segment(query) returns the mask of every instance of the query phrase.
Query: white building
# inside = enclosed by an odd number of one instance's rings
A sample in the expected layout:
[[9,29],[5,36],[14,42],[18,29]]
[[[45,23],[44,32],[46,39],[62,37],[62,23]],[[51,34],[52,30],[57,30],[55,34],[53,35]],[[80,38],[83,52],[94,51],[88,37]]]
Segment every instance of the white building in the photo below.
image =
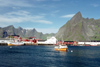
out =
[[46,41],[42,41],[41,43],[41,41],[37,41],[38,44],[56,44],[57,40],[55,37],[50,37],[52,38],[48,38]]

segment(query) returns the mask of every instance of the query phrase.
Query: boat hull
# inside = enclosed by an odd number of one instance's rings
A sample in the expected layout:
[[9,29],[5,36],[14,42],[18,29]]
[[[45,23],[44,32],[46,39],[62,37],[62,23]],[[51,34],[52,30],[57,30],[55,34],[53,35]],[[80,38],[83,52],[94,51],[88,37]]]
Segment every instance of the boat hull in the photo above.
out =
[[66,46],[68,45],[58,45],[57,47],[56,45],[54,49],[57,51],[66,51],[68,47]]
[[24,45],[24,43],[8,43],[8,46],[20,46]]
[[67,48],[55,48],[56,51],[67,51]]

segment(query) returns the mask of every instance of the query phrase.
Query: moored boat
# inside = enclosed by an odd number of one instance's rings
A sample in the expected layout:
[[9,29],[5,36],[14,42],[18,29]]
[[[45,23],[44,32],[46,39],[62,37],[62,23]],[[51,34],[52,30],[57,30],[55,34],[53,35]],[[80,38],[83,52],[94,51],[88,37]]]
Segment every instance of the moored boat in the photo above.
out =
[[57,45],[53,48],[58,51],[66,51],[68,47],[66,46],[68,45]]
[[8,42],[8,46],[21,46],[25,44],[22,42]]

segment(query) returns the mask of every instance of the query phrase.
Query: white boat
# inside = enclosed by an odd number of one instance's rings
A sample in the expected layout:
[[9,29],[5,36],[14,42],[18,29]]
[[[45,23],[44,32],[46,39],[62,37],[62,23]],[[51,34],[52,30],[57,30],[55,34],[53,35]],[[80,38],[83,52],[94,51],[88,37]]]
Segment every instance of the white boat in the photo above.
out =
[[20,46],[24,45],[24,42],[22,42],[21,43],[20,38],[16,39],[13,39],[9,38],[11,39],[7,42],[8,44],[8,46]]
[[66,46],[68,45],[55,45],[54,49],[58,51],[66,51],[68,47]]
[[66,51],[68,47],[66,47],[68,46],[63,43],[63,39],[62,37],[62,42],[61,43],[57,42],[57,45],[55,45],[54,49],[58,51]]
[[8,42],[8,46],[21,46],[25,44],[22,42]]

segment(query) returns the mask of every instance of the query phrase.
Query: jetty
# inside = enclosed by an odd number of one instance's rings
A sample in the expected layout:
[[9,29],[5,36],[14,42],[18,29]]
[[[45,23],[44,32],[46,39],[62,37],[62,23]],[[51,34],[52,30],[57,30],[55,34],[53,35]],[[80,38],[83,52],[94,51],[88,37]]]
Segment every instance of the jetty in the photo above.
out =
[[24,42],[24,45],[28,46],[32,45],[36,45],[37,47],[38,43],[26,42]]
[[0,38],[0,46],[8,46],[8,43],[6,43],[10,40],[8,39]]
[[[77,41],[63,41],[63,42],[61,41],[59,41],[54,36],[47,38],[47,40],[36,39],[35,37],[29,37],[28,39],[22,38],[18,36],[14,36],[13,38],[0,38],[0,46],[9,46],[9,41],[12,46],[12,44],[16,44],[15,46],[21,46],[19,45],[20,43],[23,43],[24,46],[30,46],[30,45],[34,45],[37,46],[37,45],[54,45],[58,43],[60,43],[60,44],[64,44],[69,46],[100,46],[100,41],[96,41],[94,42],[94,41],[88,42],[88,41],[87,42],[77,42]],[[18,44],[18,45],[17,45]]]
[[[21,46],[21,45],[19,45],[20,43],[23,43],[23,45],[25,45],[25,46],[34,45],[36,46],[36,45],[53,45],[56,44],[57,39],[55,37],[50,37],[50,38],[48,38],[47,40],[38,40],[38,39],[36,39],[34,37],[31,37],[31,39],[23,39],[19,37],[16,37],[12,39],[10,38],[9,39],[6,39],[4,38],[0,40],[0,44],[1,46],[9,46],[9,42],[12,47],[14,43],[14,46]],[[18,45],[17,45],[18,44]]]

